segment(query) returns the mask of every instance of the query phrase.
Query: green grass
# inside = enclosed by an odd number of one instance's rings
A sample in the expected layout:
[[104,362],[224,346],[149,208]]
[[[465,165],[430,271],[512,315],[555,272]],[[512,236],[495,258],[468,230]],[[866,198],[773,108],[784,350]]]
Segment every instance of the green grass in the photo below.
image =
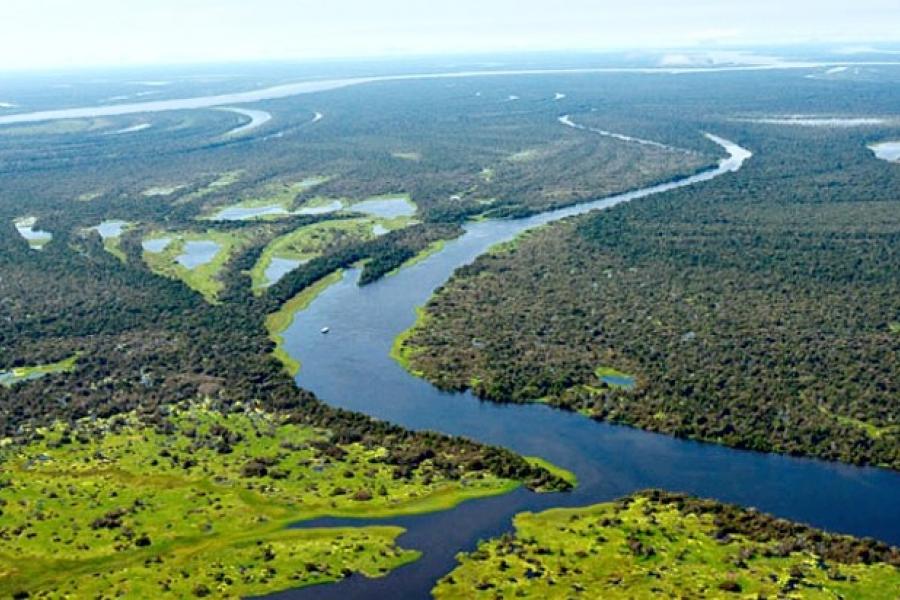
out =
[[378,224],[390,231],[407,227],[410,219],[403,217],[392,219],[362,218],[326,220],[302,227],[283,236],[277,238],[267,245],[256,264],[250,272],[255,294],[264,293],[265,286],[268,282],[265,273],[274,258],[280,258],[307,261],[323,255],[335,245],[353,241],[366,241],[374,238],[373,228]]
[[0,385],[10,386],[18,382],[27,380],[36,379],[49,374],[65,372],[70,372],[75,369],[79,354],[76,354],[68,358],[51,364],[20,367],[13,368],[11,371],[0,373]]
[[[311,177],[302,181],[287,183],[273,183],[265,187],[261,195],[245,199],[233,204],[222,206],[214,206],[208,207],[207,214],[200,219],[212,219],[214,215],[225,209],[234,208],[256,208],[268,206],[279,206],[288,211],[292,210],[296,197],[305,191],[328,181],[329,177]],[[276,219],[284,215],[268,215],[266,219]],[[314,206],[305,202],[303,206]],[[329,198],[326,203],[332,202]],[[217,187],[222,187],[222,183]]]
[[544,459],[539,457],[523,457],[532,465],[543,468],[555,476],[560,478],[568,483],[574,488],[578,486],[578,480],[575,474]]
[[868,436],[874,440],[878,440],[884,436],[895,433],[900,433],[900,425],[883,426],[882,427],[857,419],[840,415],[836,415],[824,407],[820,406],[819,411],[825,415],[844,425],[859,429],[865,432]]
[[418,329],[427,326],[429,317],[428,313],[424,307],[416,307],[416,313],[417,317],[415,323],[408,329],[400,333],[394,340],[390,353],[390,357],[403,367],[407,371],[415,377],[424,377],[424,371],[415,370],[412,366],[412,361],[419,350],[408,343],[408,340],[413,337]]
[[296,313],[306,309],[318,295],[330,286],[340,281],[343,277],[343,271],[339,270],[330,274],[303,290],[282,306],[277,312],[269,314],[266,319],[266,327],[270,337],[276,345],[273,355],[283,364],[291,376],[295,376],[301,368],[300,362],[290,356],[284,348],[284,338],[282,334],[288,329],[293,322]]
[[447,509],[467,499],[506,493],[519,484],[481,472],[461,472],[459,480],[448,480],[426,460],[408,477],[394,478],[394,467],[384,461],[386,450],[357,444],[333,445],[328,431],[293,424],[273,414],[250,408],[229,414],[219,413],[206,403],[175,408],[163,424],[147,425],[134,414],[79,423],[73,428],[61,424],[41,430],[42,438],[24,447],[2,444],[0,482],[0,597],[22,592],[53,597],[189,597],[209,591],[211,596],[236,598],[336,580],[354,571],[375,577],[417,558],[419,554],[397,548],[394,541],[403,529],[394,527],[297,530],[286,527],[300,520],[326,516],[387,516]]
[[900,334],[900,322],[893,322],[889,324],[889,329],[892,333],[899,334]]
[[[224,288],[224,284],[218,279],[218,274],[237,249],[247,241],[246,235],[239,232],[224,232],[211,230],[206,232],[160,233],[149,236],[146,240],[168,237],[172,238],[172,242],[161,252],[157,253],[144,251],[143,256],[145,261],[152,270],[158,274],[183,281],[188,286],[203,295],[208,302],[216,304],[218,293]],[[202,241],[205,240],[216,242],[220,247],[212,261],[189,270],[177,262],[177,257],[181,255],[187,241]]]
[[538,514],[526,513],[515,516],[515,535],[482,543],[475,552],[459,555],[460,566],[439,582],[433,592],[436,598],[684,598],[753,598],[757,597],[894,599],[900,586],[900,570],[887,564],[842,564],[805,552],[782,552],[777,539],[762,543],[734,533],[718,539],[714,512],[686,514],[673,505],[638,496],[632,502],[602,504],[586,508],[549,510]]

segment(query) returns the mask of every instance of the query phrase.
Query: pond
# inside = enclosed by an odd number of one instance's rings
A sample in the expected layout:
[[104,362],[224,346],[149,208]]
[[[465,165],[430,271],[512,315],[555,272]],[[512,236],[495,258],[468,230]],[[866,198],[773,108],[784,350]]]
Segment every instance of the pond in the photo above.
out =
[[14,224],[19,234],[28,242],[32,249],[41,250],[48,243],[52,240],[52,233],[34,229],[36,222],[36,218],[32,217],[24,217],[14,221]]
[[417,209],[416,205],[406,196],[389,196],[391,197],[375,198],[352,204],[349,210],[383,218],[408,217],[414,215]]
[[157,238],[144,240],[142,243],[142,247],[144,251],[152,253],[162,253],[173,241],[171,237],[164,237],[162,238]]
[[277,282],[288,273],[308,261],[287,258],[273,257],[265,271],[266,283],[261,287],[269,287]]
[[98,232],[101,237],[105,240],[108,239],[112,239],[120,237],[128,223],[120,220],[108,220],[90,229]]
[[185,242],[182,252],[176,259],[179,264],[188,269],[192,270],[196,268],[212,262],[222,247],[219,243],[211,240],[191,240]]
[[896,162],[900,161],[900,141],[891,141],[871,145],[869,147],[879,159],[891,162]]

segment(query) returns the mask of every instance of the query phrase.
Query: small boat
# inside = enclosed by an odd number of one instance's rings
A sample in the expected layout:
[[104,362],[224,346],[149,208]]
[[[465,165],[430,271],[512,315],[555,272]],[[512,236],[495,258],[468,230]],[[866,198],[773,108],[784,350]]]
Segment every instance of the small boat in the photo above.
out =
[[324,327],[321,329],[321,333],[324,334],[328,334],[330,330],[330,328],[328,327]]

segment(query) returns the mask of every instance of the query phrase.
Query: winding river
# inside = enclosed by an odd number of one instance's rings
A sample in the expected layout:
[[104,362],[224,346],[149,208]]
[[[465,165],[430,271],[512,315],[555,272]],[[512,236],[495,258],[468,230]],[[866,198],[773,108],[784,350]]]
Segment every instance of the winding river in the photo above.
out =
[[[470,262],[493,245],[512,238],[526,230],[556,220],[705,181],[739,170],[752,153],[726,140],[708,135],[729,153],[717,168],[680,180],[518,220],[489,221],[466,224],[465,234],[423,261],[366,287],[357,287],[359,271],[347,271],[342,281],[325,290],[306,310],[298,314],[285,336],[289,353],[303,363],[297,382],[331,405],[359,412],[413,429],[439,431],[505,447],[524,455],[538,455],[578,474],[578,489],[567,494],[537,494],[521,489],[504,496],[467,502],[452,510],[430,514],[386,519],[323,519],[296,524],[297,528],[395,523],[408,529],[399,539],[401,546],[423,550],[422,558],[377,580],[354,576],[339,583],[283,592],[270,598],[428,598],[435,581],[454,568],[456,552],[473,549],[477,541],[510,530],[513,514],[559,506],[582,506],[614,499],[643,488],[658,487],[753,506],[774,514],[829,529],[900,543],[900,475],[889,471],[737,450],[596,422],[579,415],[540,405],[502,405],[480,401],[470,393],[445,393],[406,372],[388,356],[394,338],[414,323],[415,311],[459,267]],[[318,332],[327,325],[332,331],[327,337]]]

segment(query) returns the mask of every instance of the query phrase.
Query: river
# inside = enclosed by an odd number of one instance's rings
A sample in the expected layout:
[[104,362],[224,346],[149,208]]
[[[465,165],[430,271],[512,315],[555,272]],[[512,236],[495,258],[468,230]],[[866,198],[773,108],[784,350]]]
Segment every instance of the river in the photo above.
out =
[[[458,267],[467,264],[495,244],[552,221],[701,182],[739,170],[752,153],[722,138],[707,136],[730,153],[716,168],[681,180],[517,220],[488,221],[466,224],[465,234],[425,260],[371,285],[357,287],[358,270],[348,270],[342,281],[328,288],[305,310],[297,314],[293,325],[284,333],[287,351],[304,365],[296,381],[325,402],[417,430],[434,430],[505,447],[527,456],[538,455],[574,472],[580,481],[576,491],[563,494],[537,494],[521,489],[504,496],[467,502],[454,509],[431,514],[383,519],[324,519],[296,524],[301,527],[397,523],[407,529],[398,544],[423,551],[422,559],[375,580],[354,576],[335,584],[303,588],[268,596],[279,599],[332,598],[428,598],[435,581],[454,568],[456,552],[473,549],[477,541],[509,531],[513,514],[559,506],[583,506],[614,499],[644,488],[665,488],[736,503],[827,529],[900,543],[900,475],[891,471],[730,449],[602,423],[542,405],[502,405],[480,401],[470,393],[445,393],[406,372],[388,356],[394,338],[415,322],[415,311]],[[329,336],[319,333],[324,326],[330,327]]]
[[[875,61],[842,63],[824,62],[792,62],[785,61],[759,65],[735,65],[700,67],[622,67],[498,70],[386,75],[332,79],[310,80],[233,93],[185,98],[106,105],[67,108],[32,112],[22,112],[0,116],[0,125],[4,125],[69,119],[102,117],[219,107],[286,98],[305,94],[335,90],[351,86],[376,82],[451,79],[480,77],[546,75],[610,74],[628,73],[666,75],[684,75],[688,74],[778,70],[815,69],[837,65],[875,66],[884,65],[892,66],[900,63]],[[322,117],[317,112],[313,123]]]

